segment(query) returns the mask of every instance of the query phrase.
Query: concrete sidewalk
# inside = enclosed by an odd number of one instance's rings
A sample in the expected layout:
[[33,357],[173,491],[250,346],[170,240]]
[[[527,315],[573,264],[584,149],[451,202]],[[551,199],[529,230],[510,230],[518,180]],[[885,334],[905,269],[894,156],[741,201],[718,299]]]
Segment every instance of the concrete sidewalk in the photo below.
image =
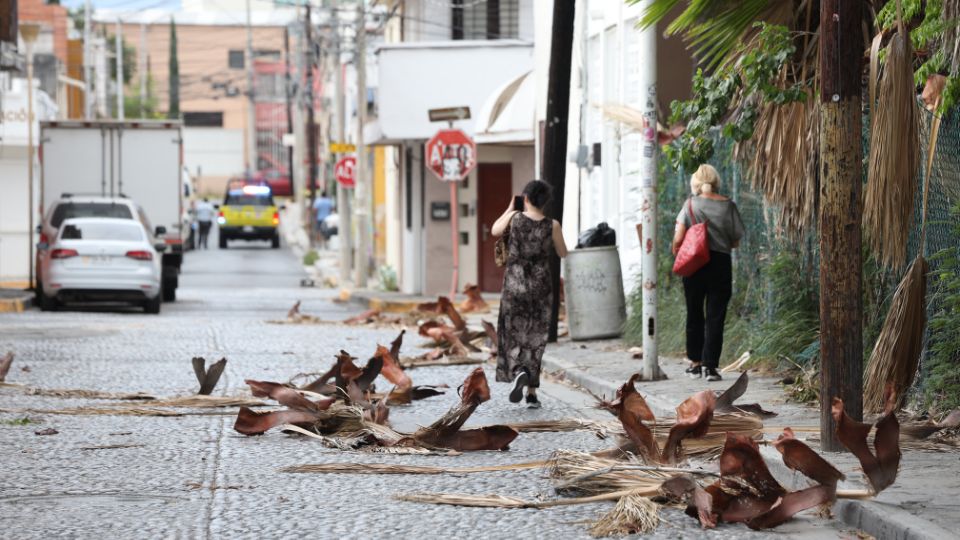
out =
[[0,288],[0,313],[22,312],[31,307],[34,302],[34,293],[28,290],[20,289]]
[[[960,462],[960,452],[945,448],[943,452],[922,450],[904,449],[898,480],[874,499],[869,501],[839,500],[833,509],[838,519],[879,539],[923,539],[958,538],[960,529],[960,478],[957,473]],[[613,397],[618,387],[642,367],[642,360],[633,359],[621,340],[582,342],[562,341],[549,346],[543,360],[544,370],[600,396]],[[797,432],[813,448],[819,451],[819,407],[787,402],[776,378],[751,376],[748,389],[738,403],[760,403],[765,409],[777,412],[778,416],[765,420],[766,437],[773,440],[785,427],[814,429]],[[724,374],[724,381],[711,383],[701,379],[693,381],[684,375],[685,362],[675,358],[661,358],[660,365],[669,378],[661,381],[637,383],[637,387],[657,416],[673,416],[675,407],[693,393],[707,388],[721,392],[734,382],[739,372]],[[764,445],[761,449],[771,471],[785,487],[797,489],[805,487],[805,480],[784,466],[780,455],[773,447]],[[866,486],[856,458],[847,453],[832,453],[823,455],[846,474],[848,480],[840,487],[861,489]]]

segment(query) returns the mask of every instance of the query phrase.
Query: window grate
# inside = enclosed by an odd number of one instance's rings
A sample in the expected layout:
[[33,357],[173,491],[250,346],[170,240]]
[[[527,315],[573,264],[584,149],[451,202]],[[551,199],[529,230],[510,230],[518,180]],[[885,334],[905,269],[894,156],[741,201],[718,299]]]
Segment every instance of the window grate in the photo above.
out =
[[454,0],[452,7],[452,40],[482,40],[515,39],[519,36],[519,0],[487,0],[478,2],[466,3],[462,0]]

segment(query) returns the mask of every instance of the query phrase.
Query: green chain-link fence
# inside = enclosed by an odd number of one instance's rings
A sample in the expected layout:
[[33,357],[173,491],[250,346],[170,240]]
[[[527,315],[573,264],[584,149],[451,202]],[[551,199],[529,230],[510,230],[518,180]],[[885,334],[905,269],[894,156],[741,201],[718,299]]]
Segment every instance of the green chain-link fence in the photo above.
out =
[[[746,235],[734,256],[734,296],[728,316],[723,362],[728,362],[749,349],[758,358],[804,364],[816,359],[820,346],[817,338],[818,316],[818,246],[814,227],[799,239],[778,233],[778,209],[765,203],[762,194],[752,187],[743,163],[733,158],[733,143],[716,134],[716,154],[711,161],[722,177],[721,192],[736,200],[745,225]],[[950,211],[960,203],[960,114],[954,111],[942,120],[929,181],[926,245],[925,252],[933,272],[938,271],[939,260],[930,256],[945,249],[960,246],[960,238],[954,226],[957,214]],[[660,306],[661,349],[664,354],[683,353],[683,328],[685,317],[680,280],[671,274],[670,243],[676,216],[689,194],[689,171],[673,171],[665,165],[661,172],[659,203],[661,297]],[[864,278],[864,352],[868,357],[887,311],[890,299],[907,266],[894,270],[880,270],[865,251]],[[915,219],[909,242],[907,263],[915,257],[919,248],[923,183],[922,175],[915,201]],[[925,167],[932,116],[922,109],[921,150]],[[938,312],[939,306],[935,280],[928,281],[928,320]],[[864,161],[868,155],[868,120],[864,118]],[[633,320],[627,331],[628,339],[637,329]],[[925,368],[926,351],[921,365]]]

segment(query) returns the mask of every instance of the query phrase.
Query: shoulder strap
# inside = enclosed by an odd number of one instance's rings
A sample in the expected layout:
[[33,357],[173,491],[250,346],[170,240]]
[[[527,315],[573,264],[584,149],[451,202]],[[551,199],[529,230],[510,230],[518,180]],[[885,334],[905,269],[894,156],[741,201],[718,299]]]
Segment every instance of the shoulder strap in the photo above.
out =
[[692,224],[694,225],[698,224],[698,222],[695,216],[692,204],[693,197],[688,198],[688,213]]

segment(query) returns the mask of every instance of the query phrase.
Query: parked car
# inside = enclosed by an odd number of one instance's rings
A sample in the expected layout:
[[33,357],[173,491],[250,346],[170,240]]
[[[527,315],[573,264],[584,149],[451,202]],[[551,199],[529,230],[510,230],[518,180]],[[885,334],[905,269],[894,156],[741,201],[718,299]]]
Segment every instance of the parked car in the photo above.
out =
[[[151,223],[142,207],[131,199],[122,196],[118,197],[86,196],[63,194],[60,198],[55,200],[44,214],[41,223],[38,227],[40,236],[36,257],[36,266],[37,284],[42,281],[44,268],[48,262],[49,250],[45,246],[51,245],[64,221],[71,218],[92,217],[133,220],[139,222],[146,229],[151,244],[163,243],[163,238],[167,231],[163,226],[152,227]],[[170,301],[175,298],[174,291],[166,290],[163,299]],[[173,283],[174,288],[176,281],[168,279],[168,283]]]
[[162,300],[161,281],[161,259],[158,249],[165,248],[165,243],[151,238],[144,226],[137,220],[97,217],[99,218],[65,218],[53,240],[46,248],[48,253],[43,266],[37,298],[42,311],[55,310],[61,303],[77,301],[123,301],[142,306],[147,313],[159,313]]
[[271,169],[263,169],[256,171],[253,175],[254,180],[263,182],[268,185],[275,196],[292,196],[291,182],[289,174],[283,169],[269,168]]
[[226,249],[228,240],[234,239],[257,240],[270,240],[273,248],[280,248],[280,238],[278,230],[279,222],[279,209],[275,204],[269,186],[254,181],[240,180],[231,180],[228,184],[227,191],[223,203],[220,207],[217,219],[219,228],[219,248]]

